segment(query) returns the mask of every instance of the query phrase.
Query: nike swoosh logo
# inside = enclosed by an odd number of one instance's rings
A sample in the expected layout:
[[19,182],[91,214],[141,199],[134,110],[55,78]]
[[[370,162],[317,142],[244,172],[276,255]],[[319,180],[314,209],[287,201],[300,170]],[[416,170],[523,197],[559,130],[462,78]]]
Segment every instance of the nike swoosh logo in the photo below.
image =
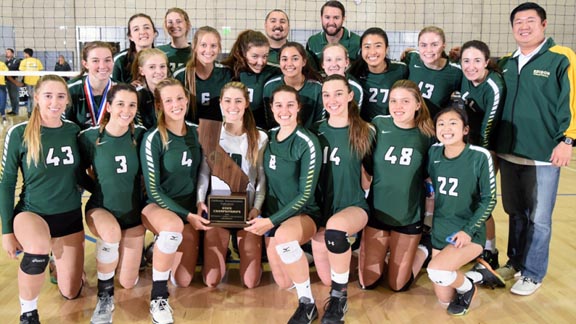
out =
[[381,131],[382,135],[383,134],[391,133],[391,131]]
[[99,142],[98,145],[99,146],[104,144],[108,142],[106,141],[102,141],[104,142]]
[[313,309],[309,312],[311,313],[307,313],[306,315],[309,321],[313,321],[312,320],[314,316],[313,316],[315,312],[315,310]]
[[421,68],[421,66],[415,64],[414,66],[413,64],[414,68]]
[[440,161],[435,161],[432,163],[436,164],[442,162]]
[[509,69],[504,69],[502,73],[506,73],[508,70]]
[[326,132],[321,132],[317,134],[319,135],[318,136],[322,135]]

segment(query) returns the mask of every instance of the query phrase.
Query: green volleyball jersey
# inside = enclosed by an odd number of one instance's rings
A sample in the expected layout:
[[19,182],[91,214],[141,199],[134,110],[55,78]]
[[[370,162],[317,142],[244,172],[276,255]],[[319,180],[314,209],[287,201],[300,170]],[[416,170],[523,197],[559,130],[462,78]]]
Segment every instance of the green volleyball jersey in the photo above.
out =
[[[209,78],[204,81],[196,76],[196,111],[195,116],[189,112],[186,119],[196,123],[200,118],[221,121],[223,121],[220,106],[220,92],[224,85],[232,80],[232,71],[228,68],[218,63],[216,63],[213,71]],[[186,71],[185,67],[178,70],[174,73],[174,77],[178,80],[188,89]]]
[[258,127],[265,128],[266,125],[265,120],[265,109],[263,97],[264,84],[270,79],[277,76],[281,73],[279,69],[273,66],[267,65],[260,74],[244,71],[240,72],[239,81],[243,83],[248,89],[249,93],[250,105],[251,111],[252,111]]
[[364,100],[361,112],[361,117],[365,120],[369,122],[377,115],[389,115],[389,96],[390,90],[395,82],[408,77],[408,69],[405,63],[396,61],[393,61],[386,59],[387,67],[385,72],[377,74],[368,72],[365,76],[360,76],[359,80],[362,85],[364,93]]
[[441,70],[434,70],[427,68],[422,61],[418,52],[412,51],[407,54],[405,60],[409,70],[409,79],[417,84],[428,107],[432,118],[443,108],[449,105],[451,94],[455,91],[460,91],[463,74],[459,64],[447,61],[446,65]]
[[183,48],[174,48],[170,43],[156,47],[164,52],[167,56],[170,70],[172,74],[177,70],[185,66],[189,59],[191,55],[191,46]]
[[382,223],[392,226],[405,226],[413,224],[422,219],[424,210],[424,181],[427,176],[426,165],[428,150],[432,143],[432,139],[421,132],[417,127],[408,129],[399,128],[395,125],[391,116],[377,116],[371,121],[376,129],[376,144],[373,150],[370,168],[373,178],[368,199],[372,212],[370,217],[374,217]]
[[[104,208],[114,215],[122,225],[139,224],[142,204],[141,171],[139,159],[139,150],[141,141],[145,131],[143,126],[135,126],[134,134],[130,131],[119,137],[112,136],[105,131],[100,135],[99,127],[95,126],[81,132],[78,138],[82,160],[83,170],[91,166],[95,176],[95,185],[87,205],[86,210],[94,208]],[[96,142],[100,136],[99,143]]]
[[275,67],[279,67],[279,62],[280,48],[270,48],[267,63],[268,64]]
[[[64,118],[75,123],[83,130],[98,124],[94,121],[98,120],[92,116],[86,96],[85,91],[85,85],[87,76],[85,76],[73,80],[68,84],[68,88],[70,95],[70,102],[64,114]],[[94,96],[94,101],[97,107],[100,107],[102,100],[105,100],[102,95]]]
[[470,128],[469,139],[470,143],[489,149],[494,145],[494,136],[500,117],[506,93],[504,81],[501,75],[495,71],[491,71],[485,80],[477,86],[474,86],[470,80],[463,79],[461,91],[462,98],[466,103],[465,107],[468,114]]
[[55,128],[40,127],[42,148],[37,166],[32,161],[29,166],[26,161],[28,153],[23,141],[24,131],[29,121],[11,127],[6,134],[0,174],[0,214],[2,218],[2,234],[13,233],[13,229],[15,190],[19,168],[22,174],[23,183],[16,209],[47,215],[59,214],[71,211],[81,207],[81,192],[77,184],[79,173],[80,157],[77,140],[77,136],[80,130],[76,124],[64,120],[62,126]]
[[263,215],[269,218],[276,227],[290,217],[300,214],[306,214],[314,218],[319,218],[320,212],[314,196],[319,177],[321,165],[321,154],[319,142],[314,134],[302,126],[298,126],[292,134],[281,142],[277,140],[279,128],[275,128],[270,131],[269,143],[264,154],[264,168],[266,176],[267,188],[265,206]]
[[[309,54],[309,57],[313,59],[312,63],[314,64],[315,68],[320,69],[322,60],[322,53],[324,48],[328,43],[325,32],[323,31],[313,35],[307,40],[306,49]],[[343,27],[343,33],[342,37],[338,42],[342,45],[347,49],[349,58],[352,63],[360,57],[360,36]]]
[[127,49],[117,53],[114,57],[114,63],[112,75],[112,79],[118,82],[129,83],[133,80],[132,76],[132,72],[128,69],[127,64],[128,57],[127,56],[128,51]]
[[[365,193],[361,185],[362,163],[362,159],[358,157],[356,153],[351,150],[349,140],[349,127],[335,128],[329,125],[327,120],[323,120],[315,125],[322,152],[322,165],[317,192],[317,201],[321,206],[323,217],[321,225],[325,225],[328,219],[336,213],[348,207],[354,206],[359,207],[368,211],[368,205],[365,199]],[[367,138],[364,140],[368,141],[371,139]]]
[[164,150],[159,132],[157,128],[152,129],[145,134],[140,152],[140,160],[143,161],[142,168],[148,196],[148,203],[152,202],[177,214],[184,220],[190,212],[196,213],[196,189],[199,167],[201,163],[202,155],[197,133],[197,125],[186,122],[186,135],[178,136],[168,131],[168,148]]
[[148,88],[144,87],[137,87],[138,101],[138,110],[134,120],[137,125],[141,125],[147,129],[151,129],[157,125],[157,118],[155,108],[154,97],[152,92]]
[[[298,91],[301,103],[301,110],[299,113],[299,117],[302,125],[306,128],[310,129],[314,123],[322,120],[325,116],[325,112],[323,107],[322,94],[322,85],[320,82],[312,80],[305,80],[303,87]],[[280,86],[285,84],[283,76],[279,76],[271,79],[264,85],[263,95],[263,99],[266,110],[266,129],[269,129],[278,125],[274,119],[271,109],[271,96],[273,91]]]
[[354,99],[360,109],[362,108],[362,104],[364,99],[364,92],[361,85],[358,81],[357,79],[350,75],[346,75],[349,84],[354,94]]
[[449,235],[462,230],[471,237],[473,242],[483,246],[485,242],[485,221],[490,215],[496,204],[496,182],[492,160],[489,151],[481,147],[467,144],[463,152],[457,157],[451,159],[444,157],[444,145],[436,144],[429,149],[428,171],[435,190],[435,204],[432,231],[432,243],[435,249],[441,249],[448,244],[445,240]]

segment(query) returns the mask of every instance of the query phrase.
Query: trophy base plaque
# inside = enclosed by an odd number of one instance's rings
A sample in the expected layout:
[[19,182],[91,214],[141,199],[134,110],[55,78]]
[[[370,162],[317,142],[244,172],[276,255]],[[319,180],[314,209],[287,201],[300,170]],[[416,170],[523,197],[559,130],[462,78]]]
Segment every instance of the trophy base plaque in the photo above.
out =
[[219,194],[218,192],[214,192],[208,196],[208,218],[210,221],[210,226],[214,226],[236,228],[242,228],[247,226],[246,222],[248,214],[248,202],[246,193],[233,193]]

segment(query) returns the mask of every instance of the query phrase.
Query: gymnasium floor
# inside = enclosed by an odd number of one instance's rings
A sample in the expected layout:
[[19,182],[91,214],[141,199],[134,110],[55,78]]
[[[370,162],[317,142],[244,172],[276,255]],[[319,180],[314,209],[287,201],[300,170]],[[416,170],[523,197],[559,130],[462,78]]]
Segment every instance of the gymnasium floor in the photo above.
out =
[[[429,279],[422,271],[410,291],[402,293],[393,293],[384,286],[372,291],[363,291],[358,288],[356,274],[352,276],[349,288],[349,310],[346,317],[346,323],[512,323],[576,323],[576,309],[574,301],[576,297],[576,221],[573,217],[576,210],[576,154],[571,165],[563,168],[554,216],[549,271],[539,291],[532,296],[524,297],[512,295],[508,290],[512,283],[508,282],[506,289],[491,290],[480,287],[468,315],[458,318],[452,317],[436,302]],[[170,286],[170,301],[176,323],[285,323],[297,307],[297,298],[294,290],[285,291],[278,288],[273,281],[270,272],[265,272],[260,287],[250,290],[241,287],[237,267],[233,263],[224,283],[213,289],[204,287],[198,271],[190,288],[175,288]],[[85,267],[87,281],[80,299],[66,302],[59,294],[56,286],[50,283],[47,270],[45,283],[39,300],[39,308],[42,324],[89,323],[96,300],[96,276],[94,251],[95,243],[87,237]],[[142,272],[138,286],[130,291],[115,287],[116,308],[114,316],[115,323],[125,323],[138,324],[151,322],[148,309],[151,284],[151,267]],[[16,273],[20,261],[8,259],[3,249],[0,253],[0,323],[18,323],[19,307]],[[499,202],[494,213],[497,227],[497,245],[501,251],[500,262],[506,262],[507,218]],[[324,301],[330,289],[322,285],[316,274],[312,272],[313,292],[321,314]],[[3,147],[6,130],[13,124],[24,120],[25,108],[18,117],[8,117],[8,122],[0,126],[0,147]]]

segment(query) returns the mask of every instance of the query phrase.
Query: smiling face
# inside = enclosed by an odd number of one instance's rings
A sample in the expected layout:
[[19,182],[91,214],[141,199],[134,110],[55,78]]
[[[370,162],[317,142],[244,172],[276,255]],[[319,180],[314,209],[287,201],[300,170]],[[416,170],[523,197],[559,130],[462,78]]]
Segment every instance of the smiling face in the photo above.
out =
[[112,53],[108,48],[102,47],[97,47],[90,50],[87,55],[87,59],[82,61],[82,65],[87,69],[88,73],[92,80],[107,81],[112,73],[114,63]]
[[547,26],[547,20],[542,21],[542,20],[535,10],[531,9],[522,11],[516,13],[512,22],[513,37],[524,54],[528,54],[538,47],[545,39],[544,33]]
[[290,46],[285,48],[280,54],[280,60],[279,62],[281,70],[284,76],[289,77],[296,77],[302,75],[302,70],[306,63],[305,59],[295,47]]
[[197,44],[195,44],[195,48],[196,56],[198,62],[203,65],[208,65],[213,64],[216,60],[219,54],[221,49],[220,44],[220,40],[218,36],[210,32],[206,32],[198,38]]
[[277,11],[273,11],[269,13],[268,17],[265,22],[265,31],[268,38],[277,41],[282,41],[287,39],[290,28],[288,18],[283,12]]
[[241,122],[243,119],[244,113],[249,106],[249,102],[246,96],[245,92],[237,88],[230,87],[224,91],[220,99],[220,104],[222,112],[224,119],[227,123]]
[[144,76],[148,85],[155,85],[159,82],[167,77],[168,69],[168,64],[166,61],[164,56],[160,55],[152,55],[139,67],[140,75]]
[[246,62],[249,68],[255,73],[261,73],[267,64],[268,57],[269,51],[269,46],[249,46],[249,49],[246,51],[245,56]]
[[349,88],[347,84],[342,80],[331,80],[324,83],[322,87],[322,97],[324,109],[329,113],[331,118],[337,117],[348,118],[348,107],[349,103],[353,100],[354,94]]
[[485,78],[487,74],[487,70],[488,62],[486,58],[484,53],[478,49],[473,47],[470,47],[465,49],[462,53],[461,60],[462,69],[464,74],[467,79],[471,81],[475,86],[482,82]]
[[188,106],[188,100],[185,91],[181,85],[172,85],[161,88],[160,93],[162,107],[166,120],[183,121],[185,117]]
[[116,125],[120,127],[124,128],[128,127],[133,120],[136,114],[137,110],[137,94],[131,91],[121,90],[116,93],[111,103],[107,105],[107,111],[109,112],[110,116],[109,124]]
[[129,32],[128,39],[135,43],[137,51],[146,48],[151,48],[155,37],[156,32],[154,31],[154,27],[152,23],[148,18],[144,17],[136,17],[130,21],[129,26]]
[[322,27],[325,33],[329,36],[335,36],[342,31],[343,26],[345,18],[342,13],[342,11],[338,8],[326,6],[323,11],[321,17]]
[[46,81],[34,92],[34,99],[38,106],[41,118],[44,121],[53,121],[60,118],[64,112],[69,101],[68,90],[65,83],[57,81]]
[[331,46],[325,48],[322,55],[322,66],[327,76],[338,74],[344,76],[345,72],[349,65],[349,60],[347,56],[346,52],[344,48],[339,46]]
[[385,68],[385,61],[387,49],[387,45],[385,39],[381,35],[373,34],[369,34],[364,36],[361,46],[361,54],[363,59],[366,63],[370,71],[374,73],[378,73],[382,72]]
[[296,127],[298,123],[298,113],[300,109],[296,96],[294,93],[286,91],[280,91],[275,93],[273,98],[272,105],[272,111],[276,122],[282,127]]
[[419,38],[418,44],[418,48],[420,55],[421,60],[427,65],[436,65],[442,58],[442,54],[445,48],[445,44],[442,38],[439,34],[432,32],[427,32],[422,34]]
[[179,38],[187,36],[191,26],[189,24],[181,14],[177,12],[171,12],[166,15],[165,20],[165,28],[169,35],[173,38]]
[[436,135],[439,141],[446,146],[450,146],[461,145],[464,143],[464,136],[468,134],[469,128],[468,126],[464,126],[464,123],[459,114],[453,111],[449,111],[438,116],[437,115],[436,128]]
[[415,118],[417,110],[421,109],[421,104],[412,91],[404,88],[395,88],[390,92],[389,105],[389,110],[395,125],[401,128],[410,129],[416,126]]

